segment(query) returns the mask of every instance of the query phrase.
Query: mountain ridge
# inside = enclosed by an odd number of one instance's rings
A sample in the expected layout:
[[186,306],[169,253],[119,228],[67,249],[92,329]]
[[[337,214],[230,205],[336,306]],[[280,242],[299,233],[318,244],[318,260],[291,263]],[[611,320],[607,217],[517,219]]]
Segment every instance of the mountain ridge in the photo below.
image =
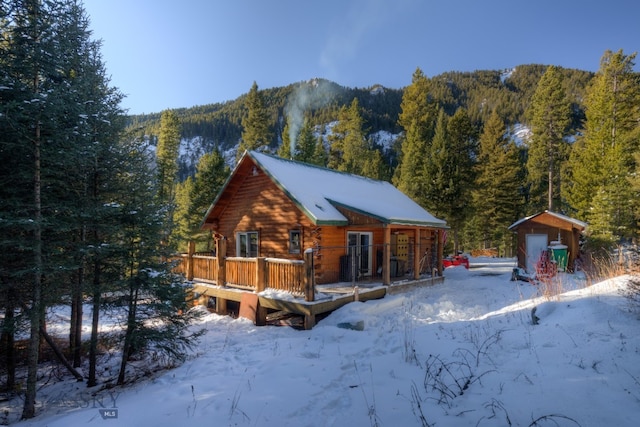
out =
[[[363,88],[351,88],[323,78],[313,78],[284,86],[264,89],[259,89],[264,99],[270,122],[270,129],[273,136],[270,146],[275,149],[281,144],[286,122],[295,133],[296,126],[290,125],[295,121],[299,123],[305,118],[323,134],[322,128],[337,120],[339,108],[351,103],[354,98],[358,98],[367,136],[382,132],[396,136],[402,132],[398,122],[404,89],[394,89],[378,84]],[[538,81],[548,66],[537,64],[527,64],[499,70],[478,70],[471,72],[451,71],[429,78],[431,85],[430,96],[451,116],[460,107],[466,108],[473,123],[479,130],[492,111],[497,110],[507,126],[526,123],[526,112]],[[183,140],[199,141],[189,161],[181,160],[181,179],[195,172],[193,163],[195,155],[218,148],[222,152],[233,151],[240,139],[242,131],[241,122],[246,110],[244,105],[248,92],[230,101],[173,109],[182,123],[181,135]],[[573,108],[572,129],[578,131],[585,116],[582,102],[586,87],[595,73],[576,69],[560,68],[564,76],[565,91],[571,100]],[[159,133],[161,112],[128,116],[128,129],[144,133],[154,142]]]

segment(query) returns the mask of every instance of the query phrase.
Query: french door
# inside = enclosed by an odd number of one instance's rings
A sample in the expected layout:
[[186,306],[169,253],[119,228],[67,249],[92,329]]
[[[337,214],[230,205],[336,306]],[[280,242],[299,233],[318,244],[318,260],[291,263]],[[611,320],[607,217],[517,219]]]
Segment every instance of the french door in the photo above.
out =
[[373,248],[372,244],[373,240],[373,232],[347,232],[348,250],[350,261],[349,265],[355,270],[351,273],[356,277],[367,276],[372,276],[373,266]]

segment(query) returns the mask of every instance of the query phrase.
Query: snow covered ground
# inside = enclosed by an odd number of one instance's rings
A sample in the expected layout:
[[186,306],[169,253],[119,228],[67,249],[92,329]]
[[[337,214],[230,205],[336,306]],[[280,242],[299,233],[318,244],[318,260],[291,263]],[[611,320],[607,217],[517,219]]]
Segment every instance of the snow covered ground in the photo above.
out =
[[[194,355],[181,366],[131,386],[93,392],[73,380],[38,390],[43,407],[37,419],[16,424],[22,426],[69,426],[92,425],[129,426],[513,426],[637,426],[640,422],[640,309],[620,294],[629,277],[622,277],[589,286],[579,275],[561,274],[558,278],[566,291],[557,296],[542,296],[537,285],[510,281],[514,259],[475,259],[470,270],[455,266],[445,271],[445,283],[378,300],[348,304],[320,322],[312,331],[302,331],[284,327],[257,327],[246,320],[207,314],[201,325],[208,330]],[[0,422],[7,404],[0,401]],[[534,306],[537,322],[531,321]]]

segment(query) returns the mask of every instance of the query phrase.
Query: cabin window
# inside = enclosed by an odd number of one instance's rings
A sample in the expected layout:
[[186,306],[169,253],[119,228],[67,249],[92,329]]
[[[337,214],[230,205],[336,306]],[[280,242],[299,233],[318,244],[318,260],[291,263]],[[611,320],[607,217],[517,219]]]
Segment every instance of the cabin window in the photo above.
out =
[[241,257],[258,257],[258,232],[238,232],[236,235],[236,256]]
[[289,233],[289,253],[294,254],[300,254],[301,252],[301,231],[299,230],[290,230]]

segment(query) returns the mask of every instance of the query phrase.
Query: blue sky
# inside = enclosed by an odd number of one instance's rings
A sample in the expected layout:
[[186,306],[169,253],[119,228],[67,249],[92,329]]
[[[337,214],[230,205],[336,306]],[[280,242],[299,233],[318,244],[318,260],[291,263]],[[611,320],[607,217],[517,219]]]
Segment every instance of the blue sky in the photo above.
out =
[[158,112],[170,108],[188,107],[232,100],[247,92],[255,80],[261,90],[319,77],[350,87],[367,87],[377,84],[400,89],[411,83],[411,76],[418,66],[429,77],[445,72],[511,68],[518,65],[535,63],[597,71],[604,50],[623,50],[627,55],[640,50],[640,2],[631,0],[233,0],[84,0],[94,38],[103,40],[102,53],[112,85],[118,87],[127,97],[121,105],[132,114]]

